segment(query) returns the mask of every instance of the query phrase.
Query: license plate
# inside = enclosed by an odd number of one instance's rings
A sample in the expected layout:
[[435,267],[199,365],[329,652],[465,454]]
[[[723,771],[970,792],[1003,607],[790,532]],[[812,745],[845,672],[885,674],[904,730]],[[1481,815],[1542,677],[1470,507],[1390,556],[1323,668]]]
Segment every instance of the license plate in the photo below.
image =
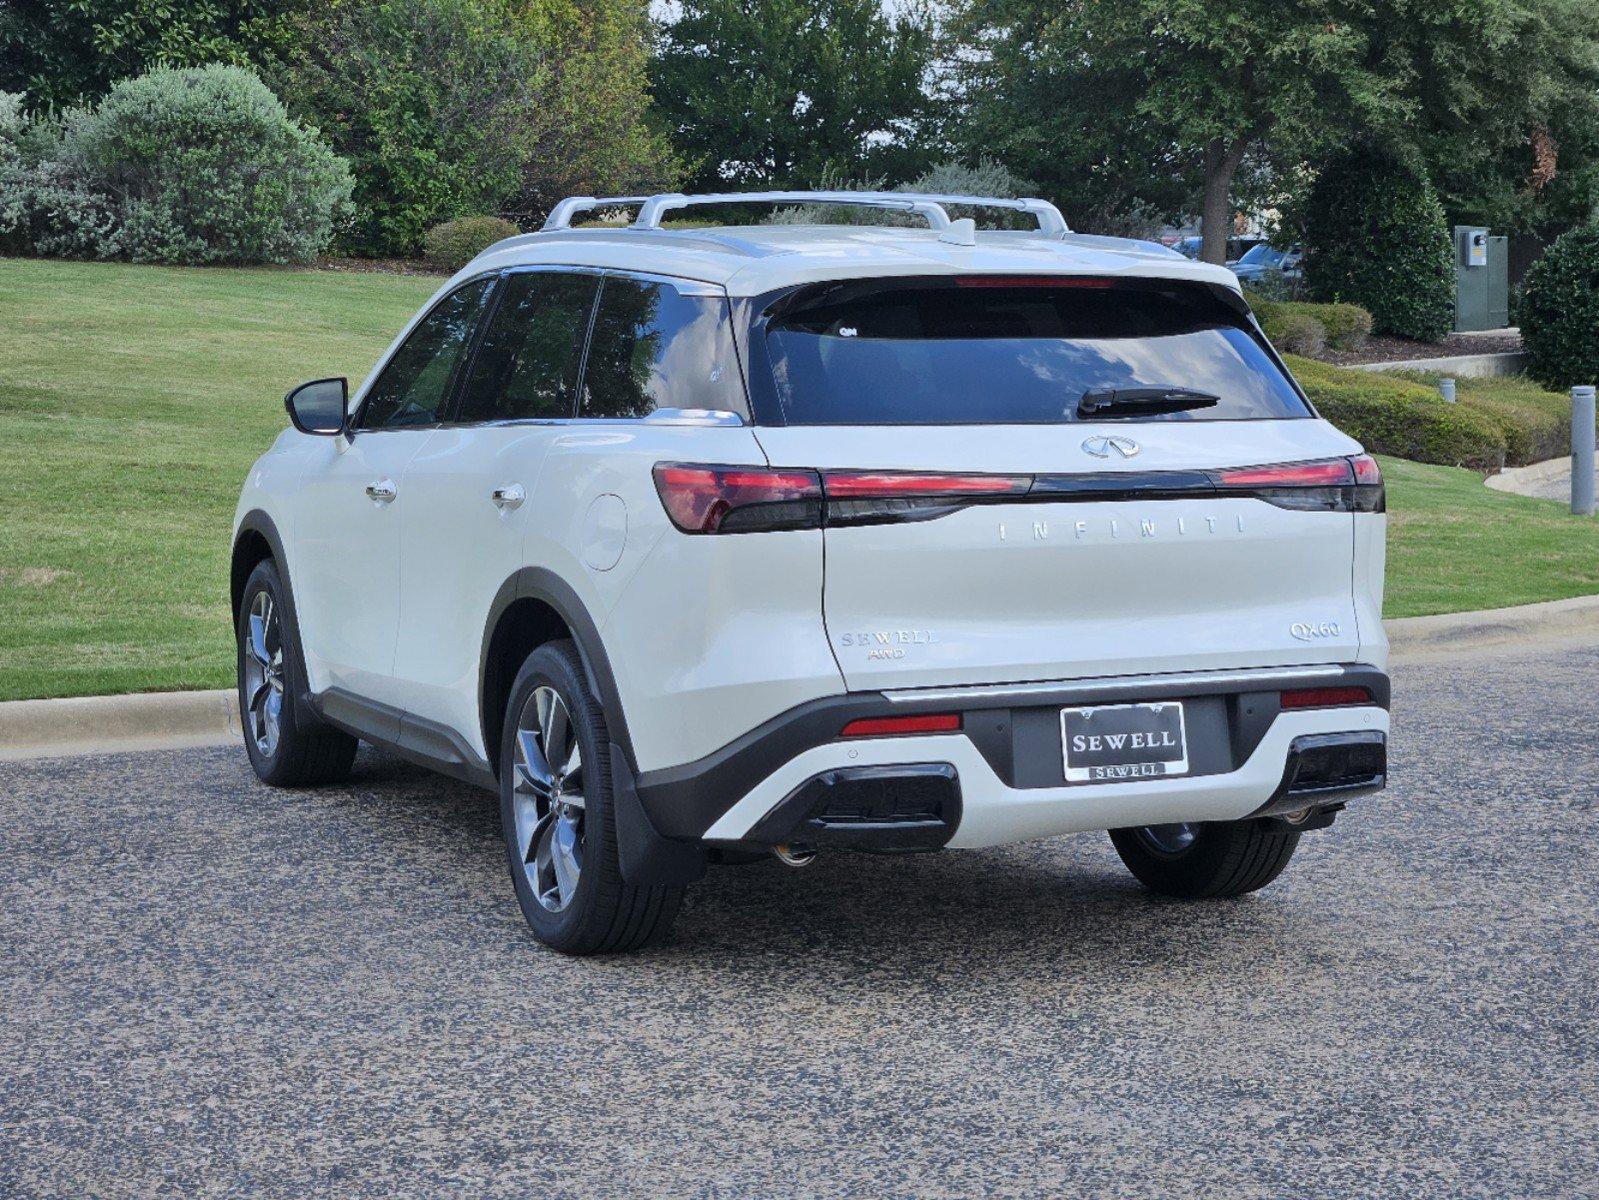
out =
[[1066,708],[1061,713],[1065,776],[1068,782],[1127,780],[1181,775],[1188,771],[1183,703],[1169,702]]

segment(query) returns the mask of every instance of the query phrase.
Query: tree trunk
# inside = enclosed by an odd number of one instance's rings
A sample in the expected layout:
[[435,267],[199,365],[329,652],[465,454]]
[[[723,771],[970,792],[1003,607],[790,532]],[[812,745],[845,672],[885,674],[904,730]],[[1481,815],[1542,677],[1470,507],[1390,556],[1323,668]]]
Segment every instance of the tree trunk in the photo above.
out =
[[1225,264],[1227,241],[1231,234],[1233,214],[1230,200],[1232,183],[1250,138],[1240,137],[1229,144],[1218,138],[1207,143],[1205,154],[1205,176],[1201,210],[1202,232],[1201,261],[1218,264]]

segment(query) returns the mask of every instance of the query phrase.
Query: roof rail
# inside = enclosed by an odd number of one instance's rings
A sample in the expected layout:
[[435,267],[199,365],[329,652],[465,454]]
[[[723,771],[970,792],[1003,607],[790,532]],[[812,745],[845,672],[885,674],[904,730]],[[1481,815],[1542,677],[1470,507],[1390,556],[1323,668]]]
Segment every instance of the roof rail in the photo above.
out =
[[1059,239],[1071,231],[1055,204],[1036,198],[1007,198],[894,192],[803,191],[774,191],[694,194],[670,193],[644,197],[573,197],[562,200],[551,211],[542,228],[547,231],[570,227],[573,216],[598,209],[639,206],[633,229],[659,229],[665,213],[694,206],[742,204],[827,204],[876,208],[906,212],[924,217],[932,230],[944,231],[951,225],[945,205],[999,208],[1031,214],[1045,236]]

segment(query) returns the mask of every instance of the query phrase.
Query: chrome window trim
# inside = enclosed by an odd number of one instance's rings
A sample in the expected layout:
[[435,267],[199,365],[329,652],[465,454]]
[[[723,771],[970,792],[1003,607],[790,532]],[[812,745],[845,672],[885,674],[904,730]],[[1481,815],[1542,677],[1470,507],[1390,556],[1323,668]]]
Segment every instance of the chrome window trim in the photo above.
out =
[[1197,687],[1238,684],[1260,684],[1268,691],[1273,685],[1313,679],[1342,677],[1346,669],[1345,664],[1318,664],[1309,666],[1098,677],[990,686],[959,686],[885,690],[882,696],[892,703],[955,702],[1032,699],[1043,696],[1068,700],[1080,696],[1090,697],[1111,687],[1119,690],[1162,690],[1174,687]]

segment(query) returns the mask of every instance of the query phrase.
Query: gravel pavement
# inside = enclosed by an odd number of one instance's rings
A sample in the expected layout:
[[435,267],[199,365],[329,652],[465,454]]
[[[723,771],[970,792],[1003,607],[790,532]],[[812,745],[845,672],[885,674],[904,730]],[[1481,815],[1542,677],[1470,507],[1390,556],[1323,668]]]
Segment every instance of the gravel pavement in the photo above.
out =
[[1151,898],[1126,875],[1102,834],[909,860],[831,856],[800,872],[769,863],[716,871],[692,893],[669,946],[645,956],[566,960],[533,944],[513,904],[492,797],[378,756],[362,756],[351,786],[296,794],[261,788],[231,747],[0,766],[0,1197],[670,1196],[1593,1197],[1599,1187],[1599,649],[1402,667],[1396,674],[1395,784],[1321,832],[1307,835],[1287,874],[1257,897],[1193,905]]

